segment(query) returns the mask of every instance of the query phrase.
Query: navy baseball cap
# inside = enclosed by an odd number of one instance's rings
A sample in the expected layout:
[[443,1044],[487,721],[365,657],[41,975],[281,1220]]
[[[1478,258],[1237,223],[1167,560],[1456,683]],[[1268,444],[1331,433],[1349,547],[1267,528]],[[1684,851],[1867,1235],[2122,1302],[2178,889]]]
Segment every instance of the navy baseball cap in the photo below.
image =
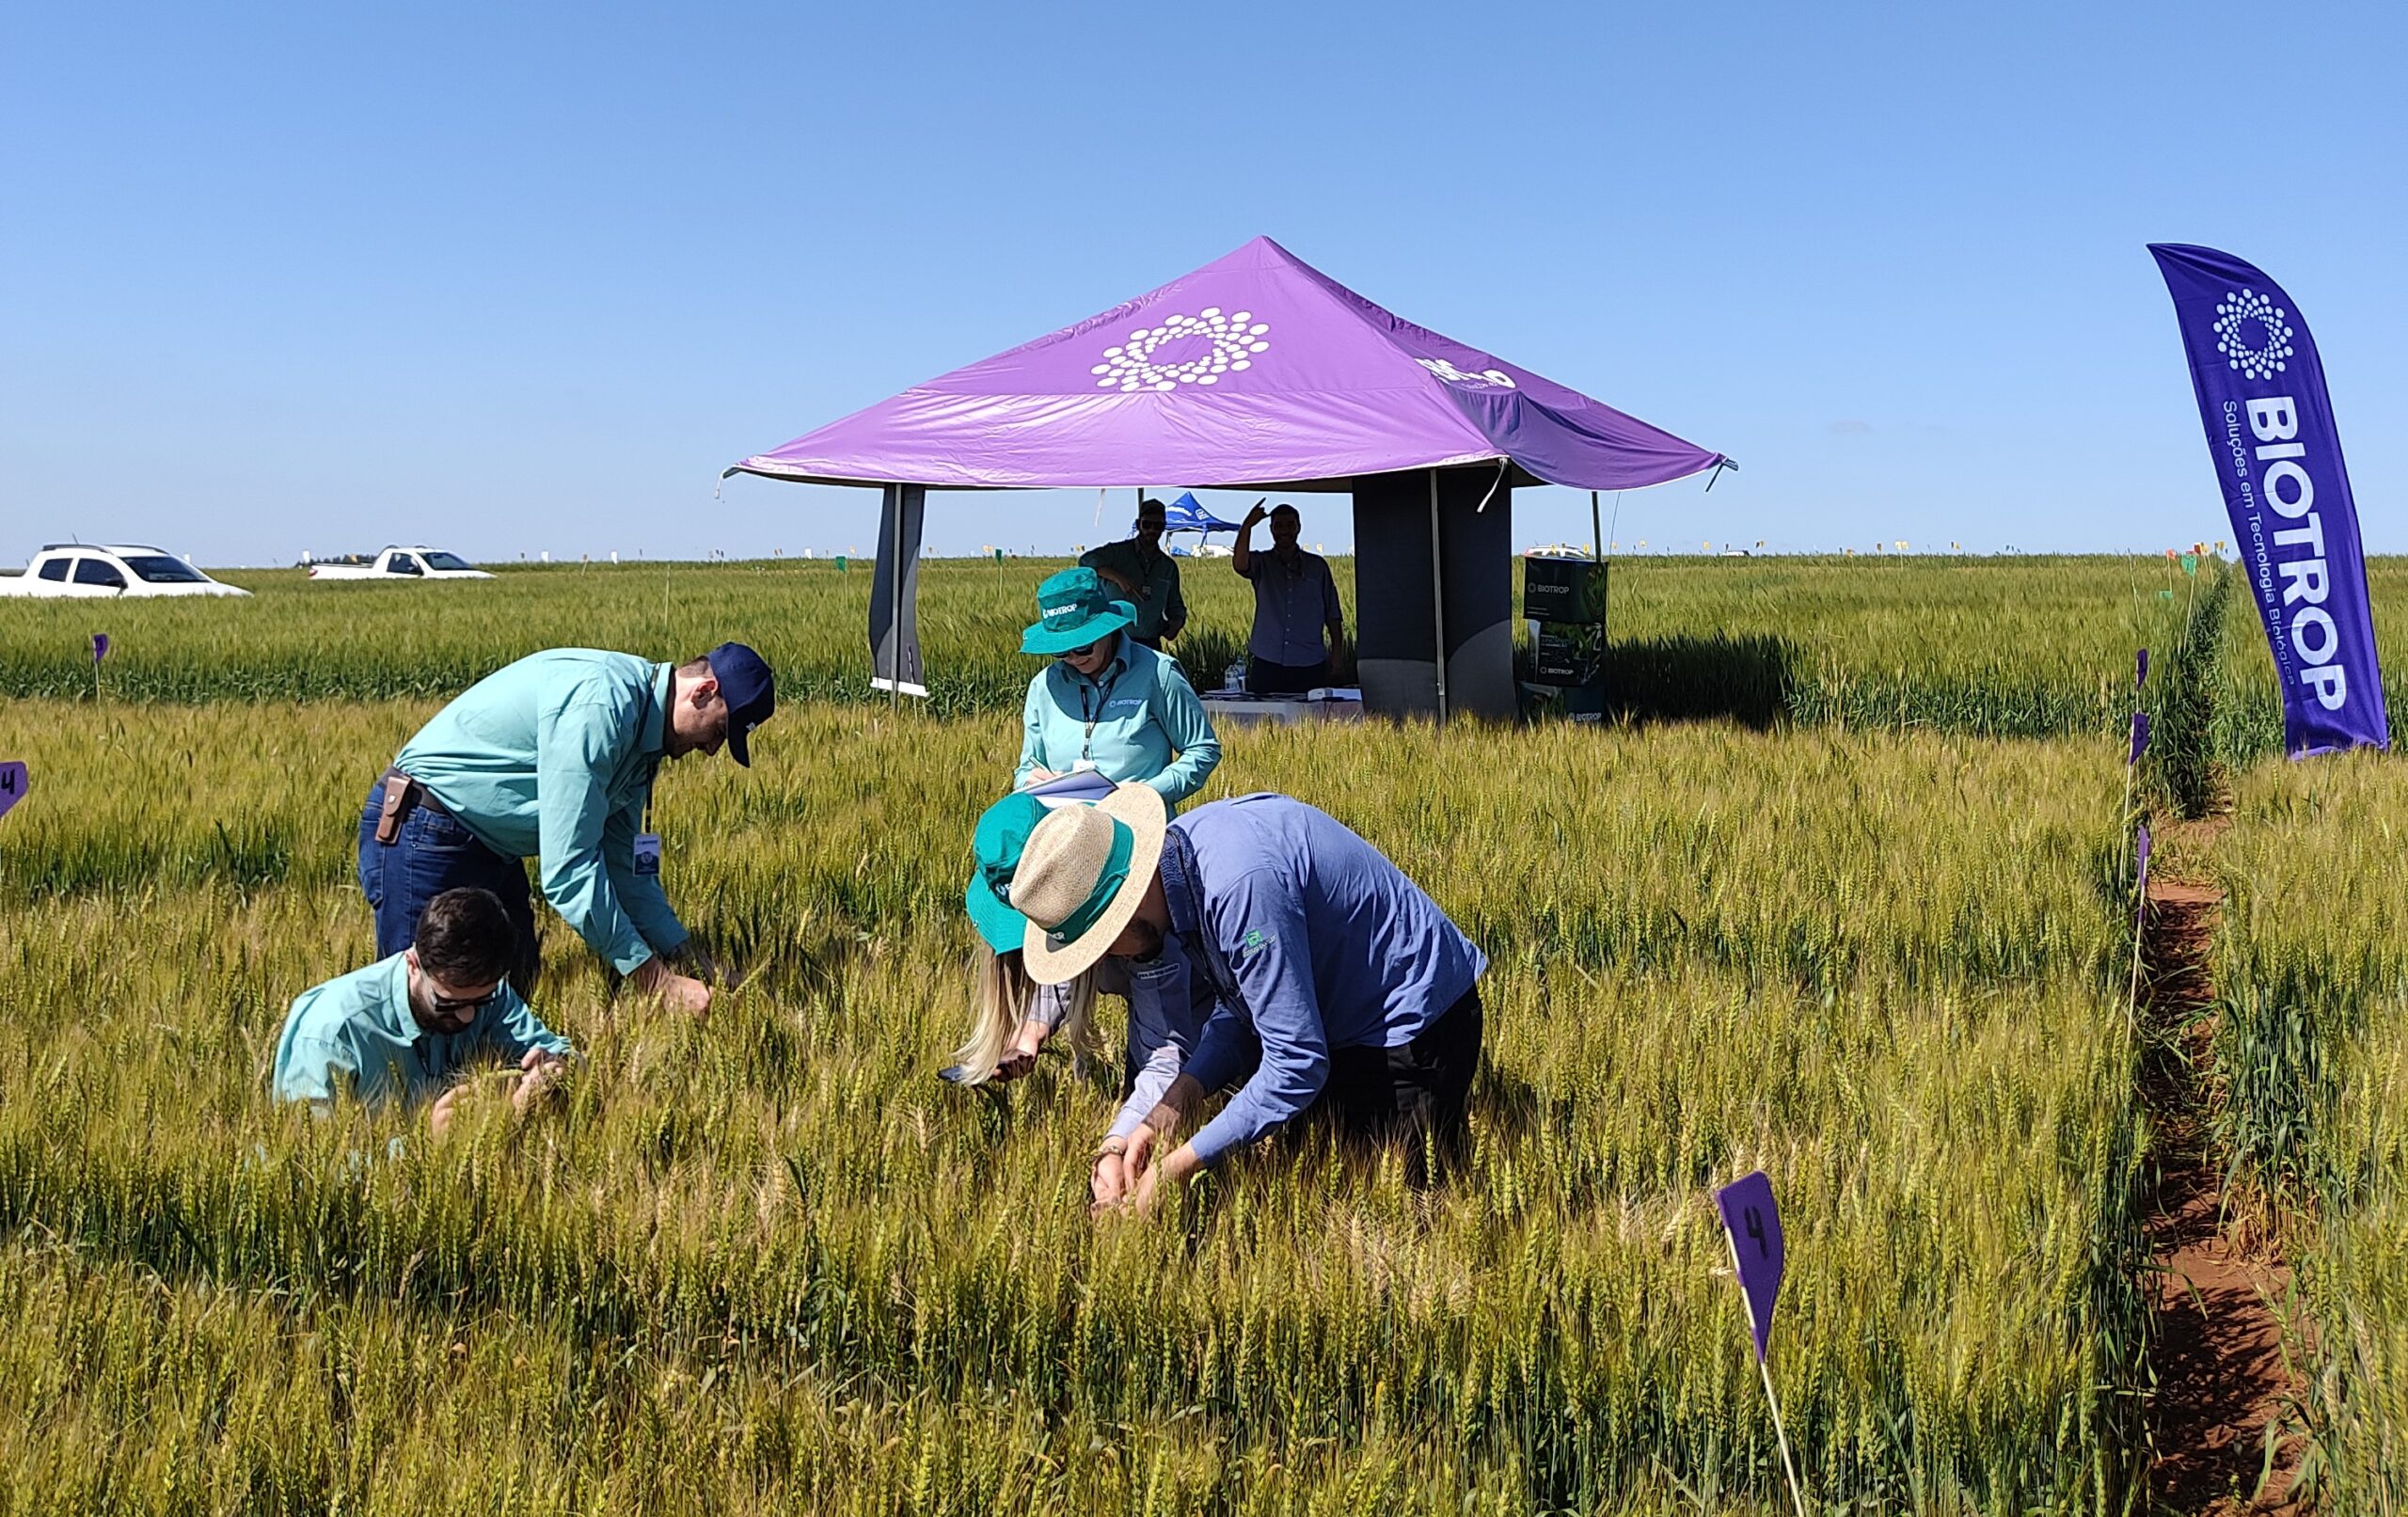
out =
[[749,735],[774,713],[773,677],[768,665],[752,648],[733,640],[717,647],[705,656],[728,711],[727,744],[733,758],[741,766],[750,766]]

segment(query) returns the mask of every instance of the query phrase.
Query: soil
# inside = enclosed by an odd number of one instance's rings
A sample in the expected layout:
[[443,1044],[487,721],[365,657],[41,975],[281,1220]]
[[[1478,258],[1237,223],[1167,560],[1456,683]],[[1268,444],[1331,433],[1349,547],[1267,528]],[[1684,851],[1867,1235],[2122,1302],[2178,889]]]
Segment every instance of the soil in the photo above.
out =
[[[2207,1119],[2212,1106],[2212,940],[2224,897],[2212,883],[2162,877],[2148,885],[2142,921],[2142,1009],[2147,1042],[2142,1090],[2157,1139],[2158,1172],[2147,1225],[2156,1269],[2152,1291],[2157,1317],[2150,1354],[2155,1389],[2150,1405],[2149,1509],[2187,1517],[2297,1512],[2288,1496],[2305,1446],[2289,1414],[2303,1388],[2285,1353],[2285,1328],[2276,1304],[2289,1300],[2290,1272],[2274,1241],[2235,1223],[2223,1190],[2225,1171],[2213,1151]],[[2185,825],[2202,849],[2222,828],[2222,817]],[[2265,1450],[2270,1427],[2277,1443],[2270,1474]]]

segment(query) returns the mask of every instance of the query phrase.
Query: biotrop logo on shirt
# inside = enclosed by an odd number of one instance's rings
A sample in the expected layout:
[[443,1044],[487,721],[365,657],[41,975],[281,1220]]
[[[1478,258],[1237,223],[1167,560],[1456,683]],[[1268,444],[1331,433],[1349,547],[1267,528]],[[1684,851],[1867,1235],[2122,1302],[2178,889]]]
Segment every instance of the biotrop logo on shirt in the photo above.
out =
[[1238,956],[1242,958],[1249,957],[1258,951],[1272,946],[1275,941],[1275,938],[1259,928],[1252,928],[1247,931],[1242,940]]

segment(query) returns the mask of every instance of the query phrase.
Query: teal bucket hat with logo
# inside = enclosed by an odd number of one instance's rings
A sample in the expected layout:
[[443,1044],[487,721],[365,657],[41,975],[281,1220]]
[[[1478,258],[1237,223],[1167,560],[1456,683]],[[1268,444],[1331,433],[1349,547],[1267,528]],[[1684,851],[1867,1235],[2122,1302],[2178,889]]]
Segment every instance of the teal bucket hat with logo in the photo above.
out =
[[1106,636],[1134,624],[1135,608],[1127,601],[1114,599],[1097,573],[1091,568],[1076,567],[1051,575],[1038,588],[1039,620],[1025,630],[1021,652],[1052,657],[1087,645]]
[[983,940],[998,954],[1022,948],[1027,926],[1027,919],[1008,903],[1009,889],[1028,837],[1047,814],[1047,808],[1036,798],[1023,793],[1008,796],[990,806],[975,824],[973,842],[974,870],[965,890],[965,909]]

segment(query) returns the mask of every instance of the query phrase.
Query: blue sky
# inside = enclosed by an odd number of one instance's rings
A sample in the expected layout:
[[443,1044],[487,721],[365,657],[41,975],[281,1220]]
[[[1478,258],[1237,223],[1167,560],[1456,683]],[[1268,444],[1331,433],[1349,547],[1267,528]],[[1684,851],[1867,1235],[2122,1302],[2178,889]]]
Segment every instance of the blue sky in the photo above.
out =
[[[867,493],[716,479],[719,468],[918,381],[1081,318],[1266,233],[1373,299],[1742,461],[1707,497],[1692,482],[1628,495],[1615,534],[1623,543],[2147,549],[2228,535],[2149,239],[2210,243],[2258,262],[2289,288],[2321,343],[2369,547],[2406,552],[2408,363],[2399,271],[2408,266],[2407,98],[2393,77],[2408,39],[2400,7],[1313,6],[1194,7],[12,7],[0,82],[0,562],[54,535],[154,540],[212,563],[260,562],[419,537],[485,558],[867,547],[876,514]],[[1094,493],[936,498],[932,545],[1061,548],[1098,538]],[[1545,490],[1516,504],[1523,541],[1586,535],[1586,497]],[[1342,501],[1307,501],[1307,540],[1349,541]]]

